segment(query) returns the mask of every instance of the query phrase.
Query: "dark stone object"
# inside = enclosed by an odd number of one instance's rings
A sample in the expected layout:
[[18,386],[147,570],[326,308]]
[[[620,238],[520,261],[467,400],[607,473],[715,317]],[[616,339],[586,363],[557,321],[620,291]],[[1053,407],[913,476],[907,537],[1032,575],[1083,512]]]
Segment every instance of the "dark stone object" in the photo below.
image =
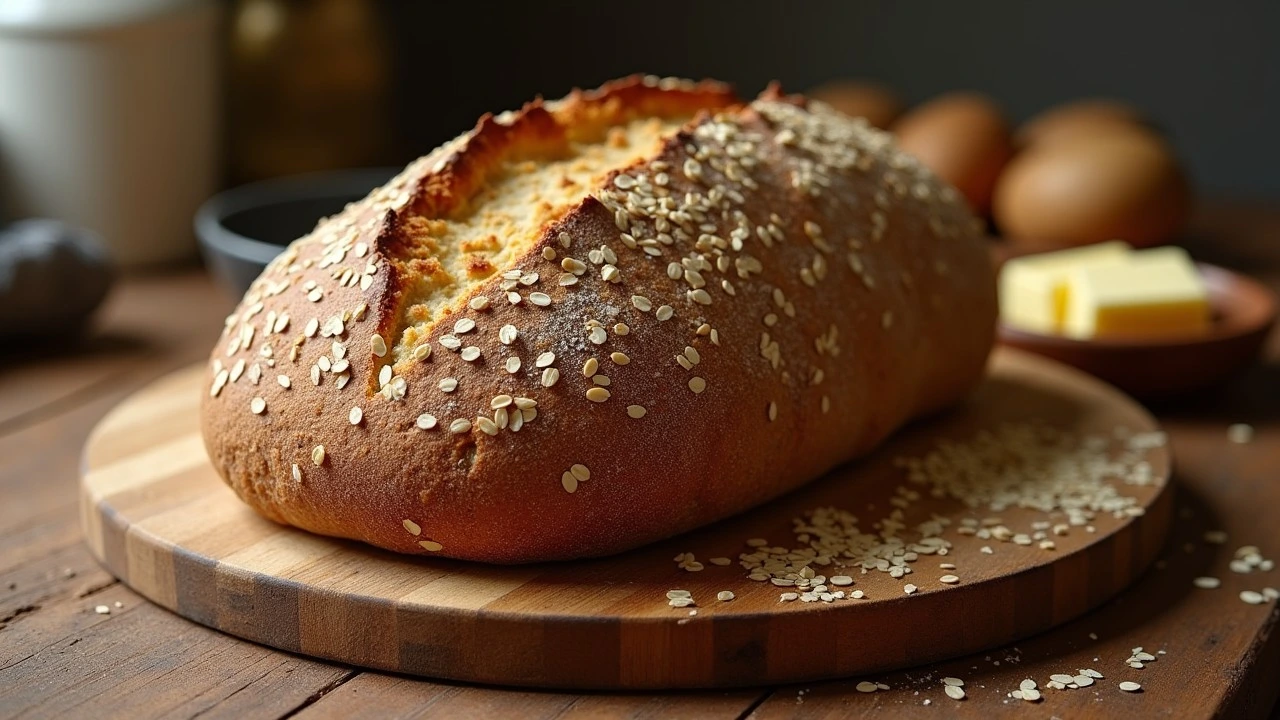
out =
[[77,334],[108,293],[113,277],[109,258],[99,238],[90,231],[47,219],[31,219],[17,222],[0,231],[0,336],[26,336],[49,337]]

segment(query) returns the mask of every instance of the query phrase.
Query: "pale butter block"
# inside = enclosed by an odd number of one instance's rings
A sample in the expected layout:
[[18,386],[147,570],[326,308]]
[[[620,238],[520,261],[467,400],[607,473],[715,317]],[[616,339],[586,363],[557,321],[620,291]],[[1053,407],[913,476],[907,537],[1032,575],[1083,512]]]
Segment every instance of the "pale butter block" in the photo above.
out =
[[1000,312],[1002,320],[1009,326],[1044,334],[1057,334],[1061,332],[1068,302],[1067,276],[1076,268],[1118,264],[1126,261],[1132,251],[1129,245],[1121,241],[1111,241],[1071,249],[1026,256],[1010,260],[1002,268],[999,281]]
[[1208,331],[1211,319],[1207,290],[1191,259],[1182,248],[1166,247],[1132,253],[1126,263],[1076,268],[1068,277],[1069,300],[1064,330],[1067,335],[1078,338],[1109,337],[1142,338],[1158,338],[1194,336]]

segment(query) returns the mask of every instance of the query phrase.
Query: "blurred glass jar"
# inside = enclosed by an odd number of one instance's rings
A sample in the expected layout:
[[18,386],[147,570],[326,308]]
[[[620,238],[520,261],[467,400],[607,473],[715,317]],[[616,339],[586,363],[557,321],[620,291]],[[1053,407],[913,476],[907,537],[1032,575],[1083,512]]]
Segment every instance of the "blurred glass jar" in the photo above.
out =
[[0,178],[8,211],[19,216],[52,217],[97,231],[104,239],[115,262],[124,267],[154,265],[195,255],[191,219],[197,206],[216,188],[218,161],[218,2],[205,0],[0,0]]
[[393,129],[388,121],[388,98],[390,67],[388,44],[374,6],[366,0],[236,0],[232,13],[229,66],[230,144],[233,182],[338,168],[365,167],[385,163]]

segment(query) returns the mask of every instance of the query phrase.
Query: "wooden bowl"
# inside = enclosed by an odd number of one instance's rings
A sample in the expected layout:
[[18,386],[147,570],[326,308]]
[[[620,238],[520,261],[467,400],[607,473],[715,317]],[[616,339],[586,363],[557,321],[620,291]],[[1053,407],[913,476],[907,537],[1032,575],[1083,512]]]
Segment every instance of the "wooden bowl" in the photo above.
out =
[[1163,340],[1114,338],[1087,340],[1030,332],[999,324],[998,342],[1060,361],[1094,375],[1135,396],[1149,399],[1164,398],[1216,385],[1254,361],[1276,319],[1277,299],[1273,292],[1257,281],[1221,267],[1200,263],[1198,267],[1207,287],[1214,316],[1212,328],[1206,336]]

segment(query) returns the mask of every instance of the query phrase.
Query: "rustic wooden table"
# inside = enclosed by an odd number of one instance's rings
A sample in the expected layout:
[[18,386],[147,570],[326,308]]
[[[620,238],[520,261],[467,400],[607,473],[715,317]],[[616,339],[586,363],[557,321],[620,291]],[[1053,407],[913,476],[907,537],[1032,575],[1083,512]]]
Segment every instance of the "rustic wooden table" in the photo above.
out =
[[[1241,590],[1280,586],[1280,570],[1243,576],[1227,569],[1237,547],[1256,544],[1266,558],[1280,555],[1280,531],[1272,515],[1280,503],[1280,331],[1270,338],[1267,361],[1214,393],[1155,410],[1172,437],[1178,488],[1176,519],[1163,559],[1127,591],[1094,612],[1042,636],[959,660],[881,676],[785,687],[686,693],[558,693],[453,684],[360,670],[271,650],[196,625],[150,604],[116,581],[91,559],[77,526],[77,469],[86,434],[110,407],[162,373],[204,358],[232,303],[202,273],[130,278],[118,287],[91,337],[72,351],[60,353],[5,347],[0,355],[0,627],[0,717],[466,717],[859,717],[872,714],[1049,717],[1271,717],[1280,689],[1280,641],[1277,602],[1249,606],[1238,597]],[[1200,259],[1246,270],[1280,290],[1280,208],[1236,205],[1207,206],[1198,214],[1190,247]],[[1107,676],[1088,688],[1053,691],[1034,704],[1006,696],[1026,677],[1044,686],[1052,673],[1073,673],[1089,667]],[[969,697],[957,702],[941,692],[942,676],[962,677]],[[1250,423],[1257,431],[1249,444],[1228,441],[1230,423]],[[1138,645],[1159,658],[1141,670],[1124,662]],[[1191,580],[1204,574],[1222,578],[1219,590],[1196,589]],[[859,693],[854,686],[863,679],[886,684],[888,691]],[[1123,680],[1141,682],[1143,691],[1129,694],[1116,686]],[[1209,530],[1226,532],[1225,544],[1205,541]]]

